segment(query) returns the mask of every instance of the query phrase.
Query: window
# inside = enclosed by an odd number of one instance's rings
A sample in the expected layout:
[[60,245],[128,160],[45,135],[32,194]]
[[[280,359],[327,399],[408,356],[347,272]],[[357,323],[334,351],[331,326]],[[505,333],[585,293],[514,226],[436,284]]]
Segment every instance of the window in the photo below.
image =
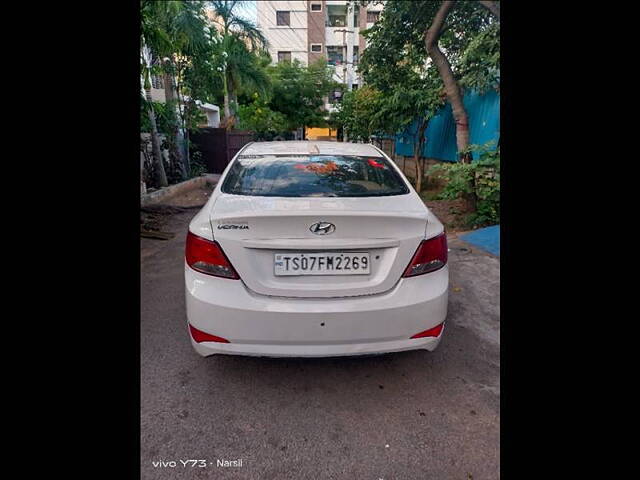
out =
[[239,156],[233,164],[221,188],[224,193],[239,195],[281,197],[376,197],[409,194],[409,189],[401,177],[384,157],[377,156],[323,155],[270,155]]
[[318,12],[322,11],[322,4],[320,3],[311,3],[310,6],[310,10],[313,12]]
[[347,24],[347,5],[327,5],[327,9],[326,26],[331,27],[345,27]]
[[360,9],[358,5],[355,5],[354,10],[354,27],[358,27],[359,25],[359,18]]
[[288,11],[276,11],[276,22],[278,26],[289,26],[290,24],[290,12]]
[[278,51],[278,63],[287,62],[291,62],[291,52],[289,51]]
[[310,49],[311,52],[316,53],[322,53],[322,44],[311,44]]
[[374,23],[378,21],[380,12],[376,11],[367,11],[367,23]]
[[353,46],[353,65],[357,65],[359,61],[359,46]]
[[346,16],[342,15],[331,15],[330,17],[329,15],[328,25],[326,26],[335,27],[345,27],[346,25]]
[[341,46],[327,46],[326,48],[327,58],[328,64],[333,65],[341,65],[344,61],[344,48]]

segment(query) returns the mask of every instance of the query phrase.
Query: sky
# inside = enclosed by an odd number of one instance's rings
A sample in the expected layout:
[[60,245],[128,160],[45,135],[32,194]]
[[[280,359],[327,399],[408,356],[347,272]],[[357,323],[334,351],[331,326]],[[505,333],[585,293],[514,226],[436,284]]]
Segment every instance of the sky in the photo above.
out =
[[238,14],[246,19],[252,21],[255,25],[257,22],[257,5],[255,0],[251,1],[247,1],[242,5],[238,7]]

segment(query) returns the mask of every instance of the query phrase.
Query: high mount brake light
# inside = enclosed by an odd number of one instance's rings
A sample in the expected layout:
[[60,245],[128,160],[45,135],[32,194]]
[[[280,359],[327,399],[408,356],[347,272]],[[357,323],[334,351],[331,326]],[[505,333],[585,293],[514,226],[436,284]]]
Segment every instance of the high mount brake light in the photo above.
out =
[[441,234],[421,242],[410,263],[404,272],[403,277],[411,277],[435,271],[441,268],[447,263],[448,257],[448,249],[447,244],[446,235],[444,232]]
[[192,269],[205,274],[224,278],[235,279],[239,279],[239,276],[229,261],[218,243],[198,236],[189,231],[187,235],[185,254],[186,262]]

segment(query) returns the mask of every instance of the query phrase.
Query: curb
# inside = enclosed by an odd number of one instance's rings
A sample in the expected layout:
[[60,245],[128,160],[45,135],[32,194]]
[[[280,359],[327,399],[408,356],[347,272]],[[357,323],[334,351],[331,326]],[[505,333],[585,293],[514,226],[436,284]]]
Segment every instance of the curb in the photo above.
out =
[[140,206],[145,206],[165,201],[178,195],[204,186],[208,184],[215,186],[220,178],[220,174],[206,174],[202,176],[190,179],[180,183],[168,186],[156,191],[142,195],[140,201]]

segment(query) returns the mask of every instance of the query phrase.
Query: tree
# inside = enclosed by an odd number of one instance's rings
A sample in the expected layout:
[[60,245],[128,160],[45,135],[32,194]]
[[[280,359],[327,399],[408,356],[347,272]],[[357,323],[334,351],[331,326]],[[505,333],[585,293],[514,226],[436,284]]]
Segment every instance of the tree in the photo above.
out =
[[151,94],[151,74],[153,66],[153,57],[147,43],[149,39],[153,41],[158,41],[162,40],[162,34],[161,30],[157,25],[153,16],[144,14],[146,9],[142,8],[142,25],[140,41],[141,77],[142,85],[150,126],[150,132],[152,147],[153,173],[153,178],[154,188],[163,187],[168,185],[167,178],[165,173],[156,121]]
[[[222,49],[222,59],[221,72],[224,96],[224,112],[225,124],[232,124],[231,100],[239,84],[243,72],[246,76],[247,70],[241,71],[241,66],[247,67],[250,63],[239,44],[245,46],[247,51],[266,50],[268,43],[266,38],[254,23],[238,16],[238,8],[247,2],[235,0],[215,0],[210,3],[216,17],[215,21],[221,28],[222,41],[220,45]],[[255,70],[251,72],[254,80],[258,79]],[[264,80],[267,76],[261,76],[259,81]],[[241,52],[240,56],[233,56]]]
[[413,75],[408,73],[402,89],[396,88],[383,97],[378,115],[381,118],[386,119],[386,130],[396,132],[409,128],[413,135],[415,172],[416,176],[415,186],[416,192],[421,192],[425,171],[425,160],[423,155],[425,140],[425,134],[429,121],[444,104],[444,98],[442,94],[442,86],[439,78],[432,74],[427,73],[422,75],[413,71]]
[[258,140],[271,140],[276,136],[286,132],[287,126],[285,117],[279,112],[273,111],[269,106],[265,98],[261,96],[257,92],[252,95],[252,101],[246,105],[239,106],[239,128],[249,130],[255,132]]
[[324,98],[340,85],[332,79],[332,72],[324,59],[320,59],[307,67],[296,60],[292,62],[282,62],[269,68],[269,74],[272,79],[272,97],[269,103],[270,108],[284,115],[288,131],[306,127],[319,127],[327,125],[327,113],[324,109]]
[[245,42],[236,35],[230,35],[225,39],[224,50],[226,54],[226,83],[228,91],[228,100],[231,107],[231,115],[235,121],[238,105],[238,94],[245,94],[251,96],[255,92],[264,97],[271,91],[271,79],[267,73],[267,67],[272,59],[259,50],[251,52]]
[[425,62],[424,47],[415,42],[406,41],[406,37],[412,38],[406,31],[403,35],[386,31],[389,23],[378,27],[377,33],[373,36],[373,40],[363,55],[360,68],[366,84],[380,91],[380,100],[374,117],[380,130],[391,134],[410,129],[414,139],[415,187],[417,191],[421,191],[425,172],[423,155],[425,136],[429,121],[444,104],[443,85],[436,71]]
[[392,71],[392,65],[404,62],[407,52],[421,58],[422,62],[436,68],[444,87],[446,96],[451,105],[456,128],[456,141],[460,161],[470,161],[468,120],[462,99],[460,84],[484,88],[487,83],[499,78],[499,54],[489,57],[490,62],[475,64],[469,49],[479,53],[483,39],[494,44],[499,37],[499,26],[495,20],[499,18],[499,8],[496,2],[460,1],[426,1],[421,3],[421,8],[415,9],[415,2],[403,0],[389,0],[385,5],[380,21],[363,34],[369,39],[369,45],[362,58],[365,70],[383,64],[389,71],[387,81],[393,80],[398,75]]
[[380,113],[382,106],[382,95],[380,91],[370,86],[366,85],[359,89],[345,93],[341,101],[337,106],[336,110],[331,117],[331,122],[333,126],[346,130],[348,135],[351,140],[358,141],[369,142],[372,136],[379,133],[383,133],[384,127],[380,120]]
[[160,1],[141,0],[142,27],[153,61],[164,76],[166,102],[168,107],[167,113],[171,124],[171,131],[167,137],[170,151],[170,157],[173,170],[178,171],[182,180],[188,176],[189,162],[188,150],[184,146],[188,134],[184,108],[180,106],[184,101],[182,93],[182,86],[184,71],[193,59],[204,52],[207,41],[205,33],[204,1]]

